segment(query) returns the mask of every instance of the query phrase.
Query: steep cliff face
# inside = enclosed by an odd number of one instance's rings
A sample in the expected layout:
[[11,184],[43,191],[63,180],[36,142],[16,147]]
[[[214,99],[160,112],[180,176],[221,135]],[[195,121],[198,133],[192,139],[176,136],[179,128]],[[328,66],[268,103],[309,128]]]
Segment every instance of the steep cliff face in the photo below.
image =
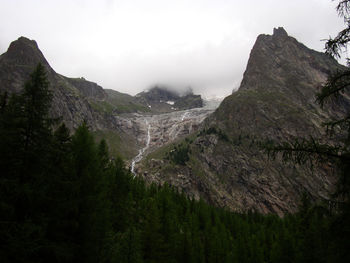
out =
[[295,137],[306,137],[310,135],[321,138],[326,137],[321,123],[335,115],[340,115],[350,109],[349,97],[345,94],[340,105],[335,105],[323,111],[315,101],[315,94],[330,72],[344,68],[333,59],[324,54],[309,49],[287,34],[283,28],[277,28],[272,35],[259,35],[251,52],[247,67],[239,90],[224,100],[214,114],[207,119],[201,131],[182,142],[189,155],[186,165],[175,164],[169,157],[169,152],[176,151],[176,148],[171,149],[160,158],[156,153],[143,163],[143,176],[148,180],[162,183],[166,181],[197,198],[201,197],[213,204],[241,211],[252,209],[265,213],[273,212],[282,215],[288,212],[296,211],[301,196],[305,191],[315,200],[327,199],[332,190],[336,179],[332,173],[330,164],[326,163],[312,171],[306,167],[302,167],[291,164],[284,164],[279,160],[268,160],[266,155],[258,147],[256,142],[271,139],[276,141],[289,140]]
[[36,42],[23,37],[20,37],[19,39],[11,43],[6,53],[2,54],[0,57],[0,80],[1,90],[6,90],[10,92],[17,92],[21,90],[23,85],[24,81],[28,79],[29,75],[37,64],[40,63],[45,67],[48,73],[49,77],[53,78],[52,77],[55,73],[48,63],[43,55],[39,49]]
[[[295,38],[288,36],[287,32],[282,28],[275,28],[272,36],[268,35],[259,35],[251,52],[247,67],[239,90],[241,91],[278,92],[300,106],[314,105],[319,106],[315,102],[315,93],[330,73],[343,68],[334,59],[327,55],[310,49],[298,42]],[[337,107],[336,111],[341,110]]]

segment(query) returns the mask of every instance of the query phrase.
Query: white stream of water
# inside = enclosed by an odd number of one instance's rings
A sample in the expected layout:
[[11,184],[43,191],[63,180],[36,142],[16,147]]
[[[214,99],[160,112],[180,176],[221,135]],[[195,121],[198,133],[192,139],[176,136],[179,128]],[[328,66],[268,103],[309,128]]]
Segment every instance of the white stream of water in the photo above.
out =
[[[197,124],[202,122],[206,116],[211,113],[213,109],[197,108],[193,109],[177,112],[168,113],[150,116],[147,117],[143,116],[138,116],[136,123],[142,130],[137,134],[142,134],[146,131],[145,127],[147,127],[147,135],[145,145],[143,148],[139,149],[138,154],[132,160],[130,169],[134,176],[138,175],[136,174],[135,168],[136,164],[140,162],[145,156],[147,151],[149,151],[150,145],[152,148],[159,147],[179,137],[178,136],[190,133],[192,130],[192,124]],[[151,128],[152,130],[152,136],[153,140],[151,144]]]
[[149,147],[149,145],[151,140],[150,129],[151,131],[151,126],[147,120],[146,121],[146,125],[148,125],[147,132],[147,137],[146,146],[144,148],[140,149],[138,154],[132,161],[131,168],[131,172],[136,176],[135,168],[135,164],[141,161],[145,152]]
[[[171,127],[169,130],[169,136],[174,137],[172,138],[176,137],[179,132],[178,128],[179,124],[178,122],[175,122]],[[185,120],[185,119],[189,113],[188,111],[187,111],[183,113],[180,118],[181,118],[181,122]]]
[[184,120],[189,113],[187,110],[182,116],[181,121],[185,121]]

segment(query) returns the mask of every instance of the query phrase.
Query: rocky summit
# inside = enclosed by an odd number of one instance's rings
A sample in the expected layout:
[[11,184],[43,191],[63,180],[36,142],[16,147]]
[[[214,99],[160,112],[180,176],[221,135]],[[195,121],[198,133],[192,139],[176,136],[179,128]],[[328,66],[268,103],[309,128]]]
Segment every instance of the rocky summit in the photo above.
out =
[[174,89],[164,86],[155,86],[150,89],[140,93],[136,95],[139,101],[145,105],[147,105],[152,112],[157,113],[161,113],[172,112],[178,110],[184,110],[203,107],[203,101],[200,95],[194,95],[192,89],[188,88],[182,93],[178,92]]
[[313,169],[292,164],[283,164],[280,159],[270,160],[257,144],[262,141],[272,140],[277,142],[289,140],[298,137],[308,137],[312,135],[317,138],[324,138],[325,134],[322,123],[333,116],[340,116],[350,109],[349,98],[345,93],[340,103],[323,109],[315,102],[315,94],[326,80],[329,73],[345,68],[325,54],[309,49],[292,37],[282,28],[276,28],[272,35],[259,35],[251,52],[247,67],[239,89],[223,101],[220,106],[204,123],[199,131],[189,136],[184,140],[160,149],[147,157],[139,168],[140,173],[147,181],[172,184],[196,199],[202,198],[212,204],[238,211],[254,210],[264,213],[276,213],[280,215],[297,210],[301,196],[306,192],[314,201],[327,200],[334,189],[336,179],[331,171],[332,167],[330,163],[325,163]]

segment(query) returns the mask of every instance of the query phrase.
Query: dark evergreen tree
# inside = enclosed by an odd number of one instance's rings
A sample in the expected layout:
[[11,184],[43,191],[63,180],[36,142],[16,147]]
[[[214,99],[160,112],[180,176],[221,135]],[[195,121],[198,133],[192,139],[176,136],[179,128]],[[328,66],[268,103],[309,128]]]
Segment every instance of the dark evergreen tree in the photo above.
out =
[[72,173],[75,178],[75,182],[77,186],[76,193],[76,200],[78,208],[76,216],[77,216],[79,224],[77,231],[77,239],[80,246],[80,253],[81,257],[80,261],[87,262],[98,262],[100,254],[102,250],[102,245],[105,239],[109,221],[108,220],[109,203],[107,201],[108,190],[106,185],[107,181],[106,174],[104,170],[106,163],[106,158],[104,150],[104,146],[100,146],[100,152],[98,152],[94,139],[84,122],[76,131],[72,138],[71,154],[72,154],[73,169]]
[[17,95],[12,95],[8,101],[6,94],[2,96],[0,122],[0,162],[1,178],[0,188],[2,204],[1,209],[2,222],[7,222],[1,225],[0,235],[5,239],[3,244],[7,244],[1,252],[8,261],[24,262],[39,261],[46,253],[47,244],[45,228],[48,218],[45,210],[48,204],[46,182],[46,173],[52,144],[51,137],[51,125],[53,121],[48,115],[52,97],[48,87],[44,67],[39,64],[30,76],[24,87],[23,92]]

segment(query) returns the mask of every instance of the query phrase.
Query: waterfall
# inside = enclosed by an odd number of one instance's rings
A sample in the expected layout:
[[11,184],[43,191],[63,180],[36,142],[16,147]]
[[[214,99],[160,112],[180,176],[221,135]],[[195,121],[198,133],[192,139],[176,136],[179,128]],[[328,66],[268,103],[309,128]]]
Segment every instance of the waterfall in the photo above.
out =
[[189,111],[186,111],[182,116],[181,121],[185,121],[184,120],[189,113]]
[[149,146],[151,139],[151,133],[150,135],[151,126],[148,121],[147,119],[146,121],[146,125],[148,126],[147,131],[147,138],[145,148],[144,146],[141,150],[140,148],[138,155],[132,160],[131,168],[131,172],[136,176],[135,168],[135,164],[141,161],[145,152],[149,147]]

